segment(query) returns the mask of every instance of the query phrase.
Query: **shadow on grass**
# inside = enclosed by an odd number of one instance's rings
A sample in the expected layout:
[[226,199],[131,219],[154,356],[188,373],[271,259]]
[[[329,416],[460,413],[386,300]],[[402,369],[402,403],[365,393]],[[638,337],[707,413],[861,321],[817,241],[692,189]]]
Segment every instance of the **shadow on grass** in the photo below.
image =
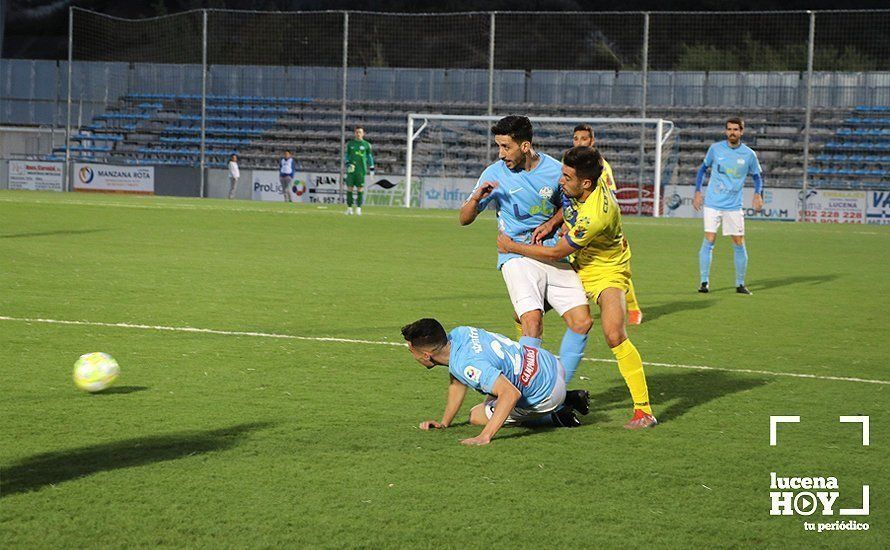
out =
[[48,236],[61,236],[93,233],[109,231],[111,229],[84,229],[82,230],[60,230],[40,232],[22,233],[14,234],[0,235],[0,239],[24,238]]
[[112,386],[112,387],[96,393],[92,394],[98,396],[118,394],[127,394],[139,392],[148,390],[150,388],[143,386]]
[[825,274],[821,275],[781,277],[761,280],[755,280],[748,286],[752,290],[766,290],[779,287],[800,284],[817,285],[836,280],[841,276],[837,274]]
[[705,309],[715,305],[716,301],[712,300],[696,299],[698,300],[683,300],[652,306],[643,306],[644,323],[654,320],[667,315],[684,311],[697,310]]
[[[653,405],[654,413],[660,424],[676,419],[692,409],[724,396],[760,387],[768,383],[768,379],[756,378],[720,371],[691,371],[682,373],[658,374],[647,374],[647,383]],[[601,412],[609,410],[622,409],[627,410],[629,420],[632,404],[628,389],[623,382],[591,397],[591,412],[584,423],[603,421],[607,419]]]
[[247,433],[267,427],[271,423],[250,423],[215,430],[190,432],[133,439],[36,455],[23,459],[17,463],[2,468],[2,478],[0,482],[0,498],[36,490],[52,485],[106,471],[140,466],[199,454],[230,449],[238,445]]

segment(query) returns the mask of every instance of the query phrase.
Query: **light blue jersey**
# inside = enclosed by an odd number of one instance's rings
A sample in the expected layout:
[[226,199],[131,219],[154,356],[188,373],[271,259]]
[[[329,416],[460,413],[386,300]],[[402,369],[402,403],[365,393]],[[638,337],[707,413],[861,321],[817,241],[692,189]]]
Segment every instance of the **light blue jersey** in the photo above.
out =
[[[497,186],[490,195],[481,201],[478,206],[479,211],[484,210],[492,201],[496,201],[500,230],[517,242],[530,243],[531,234],[536,227],[550,219],[560,206],[562,193],[559,184],[562,171],[562,163],[545,154],[540,154],[540,161],[533,170],[513,172],[500,160],[485,169],[479,179],[472,193],[484,182],[496,182]],[[520,255],[499,253],[497,266],[499,270],[505,262]],[[555,236],[543,242],[544,246],[554,246],[556,240]]]
[[452,376],[465,385],[481,393],[489,394],[495,382],[502,374],[522,393],[516,408],[530,408],[550,397],[555,385],[558,373],[556,357],[548,351],[534,347],[521,345],[501,335],[472,327],[463,326],[453,329],[449,335],[451,346],[449,365],[449,371]]
[[761,168],[755,152],[747,146],[742,144],[735,148],[730,147],[727,140],[714,143],[710,146],[703,163],[703,167],[711,169],[711,174],[709,179],[704,201],[705,206],[719,210],[741,210],[743,203],[743,187],[747,175],[760,176]]

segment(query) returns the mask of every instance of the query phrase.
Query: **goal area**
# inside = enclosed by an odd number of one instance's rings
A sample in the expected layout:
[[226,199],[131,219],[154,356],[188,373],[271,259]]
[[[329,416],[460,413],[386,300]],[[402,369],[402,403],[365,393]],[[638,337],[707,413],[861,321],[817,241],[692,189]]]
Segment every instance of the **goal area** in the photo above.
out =
[[[678,141],[673,121],[657,118],[531,117],[534,130],[533,143],[537,151],[548,154],[558,159],[571,147],[574,128],[581,124],[589,124],[594,130],[595,144],[612,167],[618,190],[616,194],[623,213],[658,217],[663,211],[664,187],[671,182],[677,171],[678,155]],[[482,116],[412,113],[408,115],[406,143],[405,206],[410,207],[413,186],[420,186],[420,207],[455,207],[472,189],[482,171],[497,158],[497,148],[490,130],[491,125],[502,117],[489,115]]]

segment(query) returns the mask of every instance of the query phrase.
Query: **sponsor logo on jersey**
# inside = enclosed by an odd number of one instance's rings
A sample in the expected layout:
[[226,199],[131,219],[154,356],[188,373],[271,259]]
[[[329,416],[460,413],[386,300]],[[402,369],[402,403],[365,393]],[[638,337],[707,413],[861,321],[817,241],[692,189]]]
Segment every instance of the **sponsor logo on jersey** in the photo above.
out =
[[527,387],[531,382],[538,372],[539,368],[538,359],[538,351],[536,348],[523,346],[522,369],[520,376],[520,382],[522,386]]
[[481,376],[481,371],[478,369],[470,365],[465,368],[464,373],[465,377],[469,380],[479,383]]

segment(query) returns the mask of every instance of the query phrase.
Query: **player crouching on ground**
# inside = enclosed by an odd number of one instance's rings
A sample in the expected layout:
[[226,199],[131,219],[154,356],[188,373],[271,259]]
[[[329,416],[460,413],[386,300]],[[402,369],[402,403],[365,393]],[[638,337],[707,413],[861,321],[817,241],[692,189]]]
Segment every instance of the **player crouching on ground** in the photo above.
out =
[[589,396],[584,390],[566,391],[564,368],[556,357],[544,349],[518,344],[501,335],[473,327],[456,327],[449,335],[436,319],[425,318],[405,326],[401,331],[415,360],[429,369],[438,366],[447,366],[450,374],[450,382],[444,414],[440,422],[431,420],[422,422],[419,427],[424,430],[448,428],[461,408],[468,386],[488,396],[485,401],[471,409],[470,423],[485,427],[478,437],[461,440],[463,445],[487,445],[503,425],[526,422],[552,415],[554,425],[562,425],[562,418],[574,417],[573,408],[582,414],[589,413]]
[[564,237],[551,247],[518,243],[501,233],[498,239],[498,251],[515,253],[548,262],[569,256],[587,294],[600,308],[603,334],[616,359],[634,402],[634,415],[624,428],[631,429],[647,428],[658,424],[652,413],[642,360],[638,351],[628,338],[625,326],[626,310],[626,294],[631,276],[630,265],[631,254],[623,234],[619,206],[612,190],[600,180],[603,169],[603,157],[594,147],[578,146],[568,151],[564,158],[560,182],[563,192],[563,211],[567,231]]

